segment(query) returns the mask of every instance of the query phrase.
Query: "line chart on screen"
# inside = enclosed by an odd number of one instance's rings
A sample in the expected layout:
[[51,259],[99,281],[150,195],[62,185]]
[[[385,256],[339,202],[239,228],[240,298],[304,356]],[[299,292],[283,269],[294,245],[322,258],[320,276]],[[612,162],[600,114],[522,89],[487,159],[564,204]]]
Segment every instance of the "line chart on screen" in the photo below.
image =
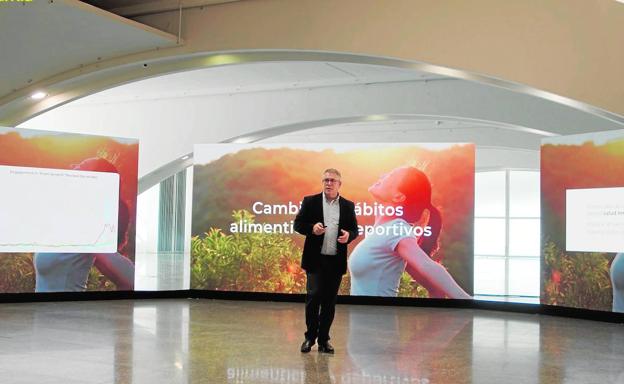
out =
[[119,175],[114,173],[8,166],[0,166],[0,229],[0,252],[108,253],[117,252],[117,225],[119,205]]

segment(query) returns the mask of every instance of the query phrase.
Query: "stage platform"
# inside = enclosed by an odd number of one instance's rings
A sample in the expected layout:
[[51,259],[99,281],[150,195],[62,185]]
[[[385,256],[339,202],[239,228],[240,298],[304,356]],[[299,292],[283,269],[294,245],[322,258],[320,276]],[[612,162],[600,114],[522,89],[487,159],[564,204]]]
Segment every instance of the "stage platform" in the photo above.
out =
[[157,300],[123,300],[0,304],[0,383],[94,383],[334,383],[338,384],[469,383],[624,383],[624,325],[552,316],[468,309],[350,305],[338,305],[331,341],[336,349],[335,355],[319,354],[315,346],[310,354],[299,353],[304,331],[303,304],[287,303],[198,299],[161,299]]

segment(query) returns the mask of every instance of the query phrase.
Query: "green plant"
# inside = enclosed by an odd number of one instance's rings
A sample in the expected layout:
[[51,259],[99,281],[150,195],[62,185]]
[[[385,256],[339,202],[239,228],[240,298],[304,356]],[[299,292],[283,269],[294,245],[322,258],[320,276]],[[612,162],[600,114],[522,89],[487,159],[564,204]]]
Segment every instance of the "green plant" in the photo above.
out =
[[428,291],[423,287],[416,283],[408,273],[404,272],[401,277],[399,286],[399,290],[398,297],[412,297],[425,298],[429,297]]
[[553,241],[546,241],[543,250],[544,257],[543,284],[543,300],[545,304],[558,305],[607,311],[611,310],[612,294],[612,289],[609,274],[609,267],[610,257],[602,253],[562,252]]
[[[225,234],[220,229],[212,228],[201,237],[193,236],[191,244],[191,284],[193,288],[199,289],[296,293],[301,293],[305,291],[305,272],[300,268],[299,263],[301,251],[287,235],[260,233],[243,233]],[[235,210],[232,215],[234,222],[254,223],[255,216],[246,210]]]
[[5,254],[0,257],[0,292],[4,293],[33,292],[35,288],[35,273],[32,262],[32,253],[11,253],[9,254]]
[[87,291],[113,291],[117,290],[116,285],[112,282],[105,276],[98,271],[96,267],[92,267],[89,272],[87,283]]

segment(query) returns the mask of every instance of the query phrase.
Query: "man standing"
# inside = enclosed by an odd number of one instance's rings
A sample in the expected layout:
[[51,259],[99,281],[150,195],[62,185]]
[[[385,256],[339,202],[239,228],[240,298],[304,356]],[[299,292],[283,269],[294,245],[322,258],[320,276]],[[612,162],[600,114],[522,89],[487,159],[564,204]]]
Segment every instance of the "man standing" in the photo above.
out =
[[338,170],[331,168],[324,171],[322,181],[322,193],[305,197],[294,222],[294,229],[299,233],[306,236],[301,265],[307,274],[305,315],[307,330],[305,334],[305,340],[301,346],[301,352],[308,353],[317,340],[319,345],[318,350],[325,353],[334,353],[334,349],[329,342],[329,331],[334,317],[336,300],[337,295],[343,274],[347,272],[347,245],[358,236],[358,227],[356,219],[354,203],[340,196],[338,192],[341,186],[341,175]]

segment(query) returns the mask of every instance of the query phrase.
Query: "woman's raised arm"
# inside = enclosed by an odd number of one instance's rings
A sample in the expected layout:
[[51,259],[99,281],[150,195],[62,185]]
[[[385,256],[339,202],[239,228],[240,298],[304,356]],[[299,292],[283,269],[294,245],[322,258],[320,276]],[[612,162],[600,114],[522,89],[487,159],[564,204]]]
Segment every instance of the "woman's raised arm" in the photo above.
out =
[[407,262],[406,271],[416,280],[426,288],[430,287],[434,290],[444,293],[445,296],[455,299],[472,299],[455,281],[446,269],[441,265],[431,259],[420,247],[415,238],[403,238],[395,248],[400,257]]

